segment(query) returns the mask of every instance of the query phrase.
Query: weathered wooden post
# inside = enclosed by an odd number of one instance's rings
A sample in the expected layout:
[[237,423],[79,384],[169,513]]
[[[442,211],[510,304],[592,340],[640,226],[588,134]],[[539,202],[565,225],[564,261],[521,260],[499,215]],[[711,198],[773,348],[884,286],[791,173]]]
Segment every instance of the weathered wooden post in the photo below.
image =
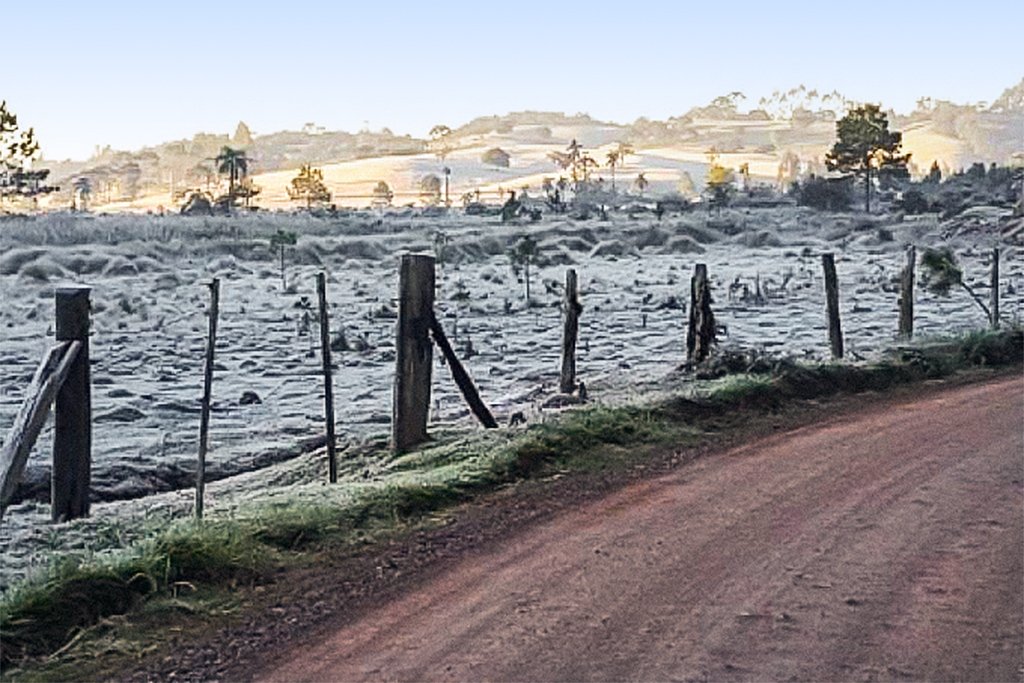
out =
[[913,335],[914,293],[916,250],[915,246],[910,246],[907,251],[907,257],[906,264],[901,272],[900,285],[899,312],[899,337],[906,339],[911,339]]
[[324,408],[325,414],[329,479],[330,483],[337,483],[337,470],[334,413],[329,321],[326,293],[326,274],[322,272],[317,275],[317,284],[319,303],[319,317],[321,344],[321,352],[324,383]]
[[432,345],[429,333],[433,316],[434,290],[434,258],[428,255],[406,254],[401,257],[399,279],[399,308],[396,329],[396,366],[393,392],[392,447],[395,452],[402,452],[426,440],[430,398],[432,362]]
[[837,277],[834,260],[834,255],[826,252],[822,257],[826,294],[829,340],[833,359],[842,359],[844,351],[839,308],[839,297]]
[[715,321],[711,306],[711,297],[706,264],[697,264],[691,282],[691,294],[690,301],[689,322],[686,341],[687,345],[687,357],[690,362],[700,362],[704,360],[710,355],[711,347],[715,340]]
[[209,313],[209,324],[208,341],[205,358],[204,385],[201,408],[200,432],[196,482],[195,514],[197,519],[202,519],[204,507],[205,477],[205,466],[207,450],[212,388],[214,357],[219,309],[219,278],[214,278],[209,285],[211,297]]
[[51,477],[51,508],[53,522],[62,522],[88,515],[90,505],[89,494],[91,471],[91,390],[89,349],[90,307],[90,287],[75,286],[58,288],[55,293],[56,323],[56,341],[78,342],[80,346],[56,395],[55,403],[53,459]]
[[35,441],[44,424],[59,389],[62,385],[82,345],[81,341],[63,341],[51,347],[38,367],[26,392],[24,402],[19,410],[3,444],[0,448],[0,518],[12,499]]
[[998,329],[1000,325],[999,319],[1000,315],[999,310],[999,263],[1000,251],[998,247],[994,247],[992,254],[991,286],[990,299],[990,303],[991,325],[992,329]]
[[433,338],[439,347],[445,359],[455,381],[473,413],[486,428],[494,428],[498,426],[490,411],[480,397],[478,392],[469,375],[459,360],[445,334],[442,326],[431,310],[430,315],[430,327]]
[[576,349],[579,326],[579,319],[582,309],[578,296],[578,281],[575,269],[567,269],[566,274],[564,309],[565,316],[562,346],[562,360],[560,380],[560,391],[564,394],[570,394],[576,389]]

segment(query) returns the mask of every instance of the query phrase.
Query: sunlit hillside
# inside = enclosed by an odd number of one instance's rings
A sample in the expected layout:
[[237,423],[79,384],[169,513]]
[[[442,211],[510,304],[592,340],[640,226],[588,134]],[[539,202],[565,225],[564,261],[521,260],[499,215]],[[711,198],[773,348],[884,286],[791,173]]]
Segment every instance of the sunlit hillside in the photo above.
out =
[[[550,159],[575,139],[598,164],[593,175],[621,192],[641,193],[636,178],[645,175],[644,196],[700,192],[712,152],[720,163],[737,171],[745,164],[752,182],[776,185],[782,158],[797,159],[801,174],[825,172],[824,157],[835,140],[835,121],[851,103],[834,92],[824,97],[802,87],[761,99],[758,110],[740,111],[738,93],[720,97],[708,105],[662,121],[639,119],[629,125],[600,121],[586,115],[528,111],[479,118],[450,130],[443,159],[430,140],[395,135],[386,129],[349,134],[309,126],[302,131],[254,135],[240,122],[233,136],[205,134],[134,152],[103,150],[90,161],[52,163],[53,178],[63,189],[40,202],[43,208],[70,206],[73,185],[85,177],[91,185],[90,209],[98,211],[176,211],[189,190],[201,189],[216,195],[226,190],[226,178],[217,172],[215,158],[226,145],[246,152],[250,178],[261,191],[254,205],[269,210],[295,208],[303,203],[290,199],[287,188],[303,163],[320,168],[333,205],[349,207],[368,207],[376,184],[386,183],[397,206],[422,203],[421,182],[433,174],[444,184],[447,167],[449,200],[458,207],[466,196],[496,203],[510,190],[537,195],[546,180],[555,183],[567,173]],[[903,133],[904,151],[911,153],[911,173],[921,176],[936,162],[947,173],[978,163],[1006,163],[1024,152],[1024,114],[1020,102],[1024,82],[1007,89],[989,108],[923,99],[916,110],[905,116],[890,113],[892,128]],[[608,164],[608,154],[624,142],[633,149],[613,171]],[[507,154],[507,166],[486,162],[483,155],[491,149]]]

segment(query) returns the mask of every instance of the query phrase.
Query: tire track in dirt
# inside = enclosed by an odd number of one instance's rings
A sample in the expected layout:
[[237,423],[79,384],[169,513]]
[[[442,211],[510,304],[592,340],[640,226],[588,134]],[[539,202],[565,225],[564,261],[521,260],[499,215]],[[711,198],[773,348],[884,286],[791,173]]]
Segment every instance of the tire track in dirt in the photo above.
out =
[[470,556],[416,589],[335,632],[323,642],[286,651],[266,680],[563,680],[935,679],[1020,680],[1024,646],[1024,381],[1017,377],[953,390],[832,419],[826,424],[775,435],[626,488],[519,534],[485,554]]

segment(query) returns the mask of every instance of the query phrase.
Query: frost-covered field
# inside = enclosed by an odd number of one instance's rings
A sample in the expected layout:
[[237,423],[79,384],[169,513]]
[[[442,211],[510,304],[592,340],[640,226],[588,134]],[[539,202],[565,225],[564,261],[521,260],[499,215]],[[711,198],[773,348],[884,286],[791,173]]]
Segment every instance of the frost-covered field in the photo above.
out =
[[[872,358],[893,342],[897,321],[897,280],[905,245],[954,245],[973,284],[987,298],[989,250],[998,243],[997,216],[983,216],[973,223],[939,224],[934,217],[903,221],[823,214],[788,208],[655,218],[615,216],[607,222],[548,217],[538,224],[503,225],[494,217],[356,213],[329,219],[270,214],[218,219],[122,216],[79,217],[58,215],[0,220],[0,261],[4,306],[0,308],[0,430],[6,435],[28,381],[53,333],[53,288],[74,281],[92,286],[93,320],[94,501],[124,499],[191,487],[196,450],[209,278],[221,277],[221,304],[208,467],[214,479],[253,470],[312,447],[323,429],[314,274],[327,270],[333,336],[343,333],[352,350],[334,352],[338,438],[349,445],[388,431],[398,254],[408,250],[435,253],[438,230],[447,236],[437,302],[450,336],[500,422],[517,410],[534,417],[557,388],[561,326],[559,302],[566,267],[579,271],[583,309],[578,370],[596,400],[621,398],[641,381],[659,379],[683,360],[689,276],[696,261],[708,263],[718,320],[728,330],[721,342],[818,360],[828,355],[820,252],[836,252],[844,330],[852,357]],[[918,289],[916,331],[921,335],[945,334],[985,325],[983,314],[962,291],[942,300]],[[528,307],[507,255],[508,246],[527,232],[537,238],[545,264],[532,269],[534,306]],[[45,507],[29,501],[10,508],[0,523],[0,549],[9,560],[31,526],[45,522]],[[435,421],[473,426],[447,370],[439,362],[434,373]],[[1003,315],[1011,320],[1021,313],[1024,264],[1014,245],[1003,245]],[[48,490],[49,425],[31,457],[23,495],[38,497]],[[282,287],[277,253],[266,239],[280,228],[300,233],[299,242],[286,253],[286,287]],[[242,405],[239,398],[251,390],[262,402]],[[160,499],[188,502],[181,493]],[[753,298],[759,282],[765,300]]]

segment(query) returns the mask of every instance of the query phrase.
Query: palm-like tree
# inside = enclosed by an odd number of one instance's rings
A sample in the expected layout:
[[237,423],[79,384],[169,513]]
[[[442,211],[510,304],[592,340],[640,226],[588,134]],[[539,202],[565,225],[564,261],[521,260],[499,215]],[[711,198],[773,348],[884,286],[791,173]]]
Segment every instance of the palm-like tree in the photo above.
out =
[[89,177],[84,175],[74,178],[72,184],[74,193],[73,204],[73,208],[82,211],[88,211],[88,204],[92,189],[92,184]]
[[615,169],[620,164],[621,160],[620,154],[618,150],[612,150],[607,153],[607,166],[611,169],[612,177],[612,192],[614,193],[616,188],[615,186],[616,180]]
[[577,174],[579,177],[578,183],[585,183],[589,182],[592,172],[599,167],[599,163],[588,154],[584,153],[578,157],[578,169]]
[[218,173],[228,173],[229,181],[229,197],[233,200],[236,194],[236,187],[240,181],[246,177],[248,170],[248,164],[250,160],[246,155],[244,151],[225,146],[214,160],[217,164]]

